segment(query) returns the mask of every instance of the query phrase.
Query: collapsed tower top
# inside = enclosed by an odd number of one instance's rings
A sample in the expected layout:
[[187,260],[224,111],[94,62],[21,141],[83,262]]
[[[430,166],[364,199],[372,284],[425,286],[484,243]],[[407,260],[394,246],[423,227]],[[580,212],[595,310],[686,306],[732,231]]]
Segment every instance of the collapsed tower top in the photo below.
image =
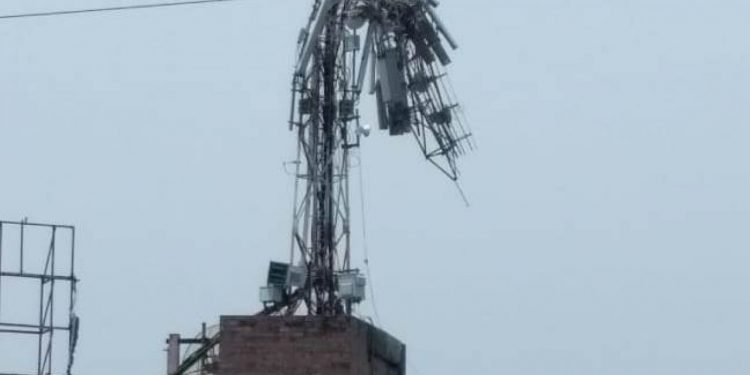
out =
[[471,135],[464,125],[463,116],[443,69],[451,62],[448,49],[456,49],[458,45],[436,13],[437,2],[433,0],[316,0],[307,26],[302,29],[298,43],[298,59],[293,76],[292,105],[289,122],[290,129],[297,133],[298,147],[290,263],[271,263],[267,285],[260,290],[265,314],[295,314],[301,306],[311,315],[338,315],[351,313],[353,305],[364,299],[365,279],[351,265],[349,183],[350,151],[360,146],[361,138],[370,135],[370,128],[360,123],[359,103],[365,87],[375,98],[379,128],[393,136],[412,135],[424,157],[454,181],[458,179],[457,159],[473,147]]

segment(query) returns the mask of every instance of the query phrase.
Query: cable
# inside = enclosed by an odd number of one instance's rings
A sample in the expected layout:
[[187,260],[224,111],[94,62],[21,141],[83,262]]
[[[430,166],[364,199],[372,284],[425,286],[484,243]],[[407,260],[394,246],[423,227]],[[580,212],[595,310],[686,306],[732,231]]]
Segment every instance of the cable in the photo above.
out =
[[188,1],[160,3],[143,4],[123,6],[99,8],[82,9],[74,10],[67,10],[43,12],[6,15],[0,15],[0,19],[12,19],[36,17],[42,17],[68,15],[113,11],[121,11],[143,9],[178,6],[189,5],[195,5],[209,3],[227,2],[240,0],[190,0]]
[[467,208],[471,207],[471,204],[461,186],[457,180],[454,180],[455,187],[456,187],[464,203]]
[[366,218],[364,196],[363,162],[361,152],[360,153],[359,158],[360,162],[359,171],[359,183],[360,207],[362,219],[362,231],[363,245],[364,261],[372,303],[373,310],[376,320],[376,325],[380,327],[381,321],[380,316],[377,308],[375,292],[369,264],[369,254],[367,241]]
[[424,373],[416,367],[412,361],[407,360],[407,364],[411,371],[417,373],[417,375],[423,375]]
[[[359,181],[360,205],[362,220],[362,229],[363,245],[364,261],[368,282],[369,289],[371,296],[372,305],[377,327],[381,327],[381,321],[377,307],[373,282],[370,269],[369,260],[367,240],[366,217],[364,197],[364,184],[363,173],[364,165],[361,152],[360,151],[359,158],[360,163],[359,168]],[[416,365],[412,360],[407,360],[406,365],[409,367],[410,371],[419,375],[423,375],[424,374]],[[468,207],[469,203],[460,186],[457,182],[456,185]]]

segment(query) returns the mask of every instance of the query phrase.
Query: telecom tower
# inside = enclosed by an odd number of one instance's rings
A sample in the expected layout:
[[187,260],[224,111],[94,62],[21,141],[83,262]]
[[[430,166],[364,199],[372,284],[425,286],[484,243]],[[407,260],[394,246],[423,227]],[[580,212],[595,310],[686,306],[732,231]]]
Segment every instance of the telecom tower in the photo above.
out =
[[307,314],[328,316],[351,313],[351,306],[364,298],[364,279],[351,265],[349,170],[351,150],[359,147],[361,138],[369,135],[370,129],[360,123],[359,105],[363,92],[375,95],[379,128],[394,136],[409,135],[414,136],[423,155],[454,181],[459,177],[455,159],[472,147],[470,134],[463,125],[461,110],[453,99],[442,67],[451,63],[443,39],[454,50],[458,46],[434,11],[438,2],[425,0],[316,0],[307,26],[301,32],[298,44],[298,58],[292,83],[292,101],[289,128],[297,134],[298,146],[290,264],[273,263],[270,268],[268,285],[260,290],[266,313],[294,314],[302,306]]
[[[365,279],[351,264],[351,243],[349,175],[351,153],[371,131],[361,120],[359,106],[363,93],[374,96],[377,107],[378,127],[392,136],[413,136],[423,156],[455,182],[459,177],[456,159],[474,146],[443,69],[450,61],[447,48],[457,49],[457,44],[436,14],[437,0],[315,0],[311,16],[299,35],[297,62],[293,76],[289,127],[297,136],[296,177],[289,263],[271,263],[266,284],[259,293],[264,309],[253,317],[222,317],[219,329],[210,335],[206,329],[196,339],[184,339],[172,334],[168,342],[168,375],[197,374],[239,375],[308,373],[312,367],[319,373],[342,374],[404,374],[405,346],[386,332],[351,317],[353,306],[365,299]],[[191,345],[181,361],[180,345]]]

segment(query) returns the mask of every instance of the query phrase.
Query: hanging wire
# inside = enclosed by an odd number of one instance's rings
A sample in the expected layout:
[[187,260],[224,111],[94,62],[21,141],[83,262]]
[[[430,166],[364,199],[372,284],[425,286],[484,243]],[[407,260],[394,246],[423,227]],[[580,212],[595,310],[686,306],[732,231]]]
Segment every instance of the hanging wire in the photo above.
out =
[[454,182],[454,183],[464,203],[467,208],[471,207],[471,204],[463,189],[460,184],[456,179]]
[[366,214],[364,196],[364,185],[363,170],[364,166],[361,151],[359,154],[359,166],[358,170],[359,180],[359,188],[360,206],[362,225],[361,224],[362,232],[362,237],[365,269],[370,293],[373,312],[375,316],[376,326],[381,326],[381,321],[377,306],[375,291],[373,280],[371,273],[369,258],[369,253],[367,237]]
[[42,12],[28,13],[5,15],[0,15],[0,19],[12,19],[38,17],[44,17],[70,15],[91,13],[115,11],[120,11],[155,8],[203,4],[224,2],[239,1],[241,0],[190,0],[188,1],[155,3],[110,7],[95,8],[71,10],[66,10]]
[[[360,206],[362,218],[362,228],[363,248],[365,269],[367,277],[372,306],[375,317],[375,321],[373,324],[373,319],[366,317],[365,319],[370,321],[370,323],[377,327],[382,327],[381,320],[377,306],[375,293],[369,260],[369,251],[367,241],[366,217],[364,197],[364,181],[363,174],[364,164],[362,158],[362,154],[360,151],[359,156],[359,160],[360,164],[358,169],[359,185]],[[407,365],[411,372],[421,375],[425,374],[416,365],[412,360],[407,360]],[[459,185],[459,191],[463,194]]]
[[409,361],[407,358],[407,364],[411,371],[412,372],[416,373],[418,375],[424,375],[424,373],[420,370],[416,366],[413,361]]

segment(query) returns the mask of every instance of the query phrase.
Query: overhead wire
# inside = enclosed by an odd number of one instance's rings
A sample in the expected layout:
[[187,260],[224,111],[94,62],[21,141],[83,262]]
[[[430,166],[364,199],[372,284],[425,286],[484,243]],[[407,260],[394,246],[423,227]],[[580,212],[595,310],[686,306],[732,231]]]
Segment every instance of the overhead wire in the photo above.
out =
[[[375,318],[374,326],[378,327],[382,327],[379,312],[377,307],[374,284],[371,273],[369,258],[369,251],[367,237],[366,217],[364,196],[364,181],[363,172],[364,166],[362,158],[362,153],[360,152],[358,156],[360,164],[358,169],[359,185],[360,208],[362,224],[362,245],[364,258],[365,270],[368,282],[369,291],[372,298],[370,298]],[[407,360],[406,364],[411,371],[419,375],[425,374],[417,367],[413,360]],[[372,319],[365,317],[371,324],[373,323]]]
[[118,6],[108,7],[52,11],[0,15],[0,20],[39,17],[45,17],[71,15],[92,13],[116,11],[122,11],[170,7],[212,3],[233,2],[242,0],[188,0],[186,1],[150,3],[146,4],[138,4]]
[[363,163],[361,151],[359,157],[360,164],[358,169],[359,181],[359,186],[360,208],[362,224],[361,226],[362,230],[362,235],[364,262],[367,279],[371,298],[370,298],[376,322],[376,326],[380,326],[381,321],[376,301],[375,290],[370,268],[369,253],[367,237],[366,214],[365,209],[364,192]]
[[454,184],[458,191],[463,201],[463,202],[467,208],[471,207],[471,204],[468,198],[460,184],[457,180],[454,180]]

